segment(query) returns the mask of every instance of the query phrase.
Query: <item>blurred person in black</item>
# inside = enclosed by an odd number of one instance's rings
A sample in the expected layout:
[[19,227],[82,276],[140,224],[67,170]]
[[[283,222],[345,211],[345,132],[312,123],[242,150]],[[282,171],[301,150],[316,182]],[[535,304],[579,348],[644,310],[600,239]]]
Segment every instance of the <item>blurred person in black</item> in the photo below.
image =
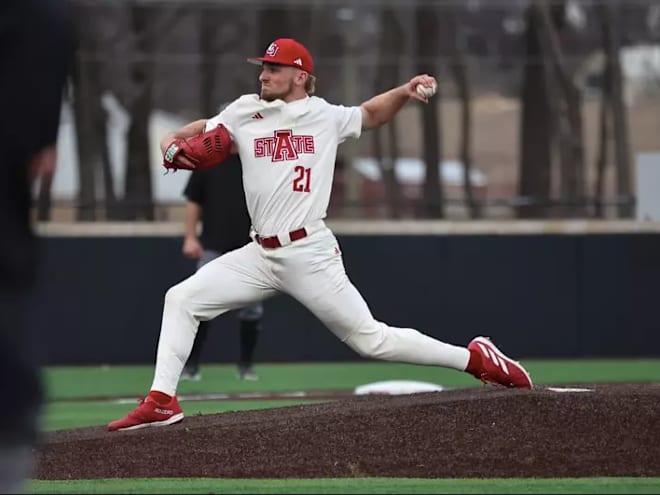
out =
[[[247,209],[242,180],[242,167],[238,155],[231,155],[222,165],[206,171],[192,172],[184,191],[186,199],[186,214],[183,252],[186,257],[197,260],[197,270],[226,252],[242,247],[251,240],[249,236],[251,222]],[[238,311],[240,352],[238,363],[238,379],[257,380],[258,376],[254,369],[253,360],[263,314],[263,303],[257,303],[245,307]],[[207,335],[209,322],[203,320],[199,325],[191,353],[181,375],[182,380],[197,380],[201,378],[200,361],[203,348]],[[201,234],[198,236],[198,228],[201,223]]]
[[63,94],[74,51],[74,29],[69,6],[64,0],[3,0],[0,5],[0,92],[2,115],[0,122],[1,163],[0,194],[0,394],[5,404],[0,410],[0,493],[16,493],[24,491],[24,484],[33,472],[34,449],[38,443],[41,424],[43,389],[38,360],[29,349],[26,320],[30,295],[36,282],[38,247],[31,223],[31,191],[34,180],[53,174],[56,161],[56,144]]

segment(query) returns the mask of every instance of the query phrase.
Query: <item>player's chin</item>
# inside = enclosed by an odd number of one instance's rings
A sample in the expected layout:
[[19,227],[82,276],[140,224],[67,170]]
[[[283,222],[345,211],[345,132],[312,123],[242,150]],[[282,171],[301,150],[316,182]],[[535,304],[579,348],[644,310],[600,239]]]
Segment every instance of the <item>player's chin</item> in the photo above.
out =
[[260,98],[266,101],[273,101],[281,97],[279,95],[262,88],[260,94]]

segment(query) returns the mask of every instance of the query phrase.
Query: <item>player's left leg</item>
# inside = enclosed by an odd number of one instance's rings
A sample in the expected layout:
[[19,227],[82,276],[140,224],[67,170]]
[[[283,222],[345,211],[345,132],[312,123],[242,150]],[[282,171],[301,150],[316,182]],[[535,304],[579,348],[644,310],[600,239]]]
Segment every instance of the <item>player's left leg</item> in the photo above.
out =
[[[362,356],[377,359],[425,365],[434,365],[466,371],[484,380],[484,373],[488,373],[491,381],[508,386],[531,388],[529,377],[519,364],[503,355],[494,359],[495,366],[491,366],[492,353],[483,353],[480,348],[467,348],[446,343],[433,338],[414,329],[394,327],[375,319],[364,299],[347,277],[336,240],[331,233],[324,233],[307,246],[301,245],[308,253],[300,252],[293,256],[287,270],[294,275],[286,278],[286,291],[297,299],[319,318],[337,337]],[[503,362],[509,375],[500,369]]]
[[284,248],[291,251],[287,261],[287,271],[282,273],[282,282],[288,293],[302,303],[313,313],[340,339],[361,355],[377,359],[448,367],[465,371],[471,353],[466,348],[454,346],[434,339],[414,329],[393,327],[374,319],[368,305],[346,275],[340,250],[335,236],[327,230]]
[[[341,288],[333,292],[329,292],[323,297],[309,297],[309,292],[303,291],[295,296],[302,303],[324,323],[337,337],[362,356],[382,360],[441,366],[465,371],[471,354],[467,349],[442,342],[411,328],[394,327],[375,319],[363,298],[351,282],[347,281]],[[314,278],[314,283],[320,283],[329,273],[324,273]]]

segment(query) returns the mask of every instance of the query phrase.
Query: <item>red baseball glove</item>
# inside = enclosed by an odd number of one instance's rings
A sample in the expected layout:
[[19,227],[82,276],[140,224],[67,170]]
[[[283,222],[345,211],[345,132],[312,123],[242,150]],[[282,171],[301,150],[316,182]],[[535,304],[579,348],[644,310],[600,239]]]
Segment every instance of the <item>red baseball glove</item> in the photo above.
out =
[[[192,137],[184,139],[178,139],[172,142],[165,151],[164,156],[163,166],[167,169],[207,170],[217,165],[226,159],[231,154],[232,140],[227,128],[220,124],[213,129]],[[178,159],[181,155],[185,156],[188,160],[194,164],[194,168],[188,165],[183,163]]]

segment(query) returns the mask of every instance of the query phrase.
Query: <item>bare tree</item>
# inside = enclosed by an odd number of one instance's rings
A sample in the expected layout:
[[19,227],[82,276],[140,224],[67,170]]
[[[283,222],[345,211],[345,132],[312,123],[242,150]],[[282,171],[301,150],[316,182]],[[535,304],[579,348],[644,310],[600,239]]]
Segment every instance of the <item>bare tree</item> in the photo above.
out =
[[545,214],[545,209],[539,204],[549,200],[551,185],[552,141],[554,130],[552,124],[552,111],[549,95],[553,82],[550,69],[539,34],[543,20],[538,8],[534,5],[530,5],[526,12],[525,53],[521,98],[520,151],[519,195],[529,199],[529,204],[520,205],[517,212],[520,218],[542,218]]
[[565,63],[557,31],[563,28],[564,3],[558,2],[549,5],[547,0],[534,0],[528,9],[526,44],[528,52],[523,91],[523,117],[521,123],[521,195],[531,198],[530,204],[522,206],[519,212],[522,216],[539,217],[549,214],[542,206],[550,203],[553,158],[558,158],[560,185],[559,189],[563,208],[563,215],[576,215],[584,213],[579,206],[584,203],[585,179],[584,152],[581,92],[573,80]]
[[127,138],[127,154],[124,197],[122,203],[123,218],[127,220],[147,220],[151,221],[155,219],[153,197],[151,182],[151,168],[149,150],[149,120],[152,108],[153,78],[153,54],[155,46],[154,34],[149,28],[154,19],[152,9],[134,2],[131,6],[131,26],[133,34],[133,54],[130,74],[134,92],[127,105],[131,118]]
[[293,34],[284,34],[291,33],[294,28],[294,23],[291,13],[286,5],[265,4],[266,6],[261,8],[259,12],[259,45],[261,50],[265,50],[269,43],[278,38],[283,37],[297,37]]
[[[439,168],[442,158],[441,133],[441,122],[438,115],[438,108],[441,94],[439,90],[431,104],[421,105],[421,110],[423,141],[423,155],[426,173],[423,188],[423,216],[431,218],[444,218],[444,199]],[[435,6],[420,1],[416,7],[416,13],[417,57],[416,61],[418,73],[436,74],[435,58],[438,50],[438,34],[439,30],[438,13]]]
[[199,10],[198,14],[199,18],[199,49],[201,56],[200,101],[200,111],[202,116],[217,114],[217,107],[213,98],[213,89],[215,84],[218,55],[215,50],[215,45],[214,41],[221,15],[219,11],[212,6],[208,7],[202,5]]
[[555,112],[560,163],[560,191],[566,214],[573,215],[583,213],[576,205],[584,199],[585,183],[585,178],[582,109],[582,100],[580,91],[567,70],[557,32],[565,24],[559,20],[563,18],[565,6],[562,2],[552,4],[555,11],[553,16],[546,0],[535,0],[535,8],[539,11],[541,19],[540,28],[541,41],[547,48],[543,51],[548,54],[552,63],[553,75],[558,81],[557,104],[558,111]]
[[[233,100],[237,95],[247,93],[246,88],[254,88],[256,67],[235,67],[240,70],[224,70],[225,57],[231,58],[235,56],[243,57],[248,53],[258,53],[251,40],[246,40],[245,34],[252,21],[244,8],[214,3],[202,3],[195,14],[199,32],[197,49],[200,55],[200,78],[199,111],[202,116],[217,115],[221,105]],[[260,45],[258,51],[266,48]],[[230,63],[235,66],[235,62]]]
[[[51,220],[52,206],[52,191],[53,175],[48,175],[40,178],[38,182],[38,191],[36,201],[36,219],[39,221],[47,221]],[[64,89],[64,96],[63,101],[66,102],[70,100],[68,91]],[[69,85],[70,81],[66,84]]]
[[617,192],[621,202],[618,208],[618,215],[623,218],[630,218],[633,214],[633,206],[630,200],[631,194],[630,146],[628,124],[623,92],[623,77],[620,63],[621,37],[619,25],[619,15],[621,4],[617,1],[610,1],[600,6],[603,14],[603,33],[606,57],[609,95],[609,104],[611,108],[612,127],[614,142],[614,154],[617,182]]
[[596,177],[594,190],[594,216],[598,218],[604,217],[605,176],[609,157],[609,147],[610,131],[611,109],[610,102],[611,98],[610,79],[609,72],[611,69],[610,64],[606,61],[603,73],[599,114],[599,133],[598,152],[596,160]]
[[73,5],[77,20],[78,32],[78,48],[74,62],[74,68],[72,80],[73,95],[72,99],[76,133],[76,140],[78,159],[78,179],[79,185],[76,218],[81,221],[92,221],[97,219],[97,212],[99,191],[97,189],[99,184],[103,185],[106,201],[115,201],[107,132],[107,113],[102,104],[102,94],[108,87],[106,76],[105,56],[108,43],[105,26],[113,15],[113,6],[91,4],[84,2],[74,2]]
[[[397,127],[395,117],[387,126],[375,129],[373,133],[374,155],[378,163],[385,188],[386,201],[390,218],[398,218],[402,216],[402,196],[401,187],[397,179],[395,167],[399,154]],[[399,80],[398,61],[402,52],[403,42],[403,31],[393,10],[384,6],[381,12],[381,31],[377,73],[375,80],[374,94],[378,94],[397,85]]]
[[468,75],[468,68],[465,53],[466,49],[463,38],[463,34],[460,29],[455,6],[449,6],[443,16],[450,62],[449,66],[454,78],[461,104],[461,128],[459,150],[460,161],[463,165],[463,185],[465,201],[470,218],[477,218],[481,216],[480,204],[475,199],[471,180],[472,170],[472,123],[471,90]]

